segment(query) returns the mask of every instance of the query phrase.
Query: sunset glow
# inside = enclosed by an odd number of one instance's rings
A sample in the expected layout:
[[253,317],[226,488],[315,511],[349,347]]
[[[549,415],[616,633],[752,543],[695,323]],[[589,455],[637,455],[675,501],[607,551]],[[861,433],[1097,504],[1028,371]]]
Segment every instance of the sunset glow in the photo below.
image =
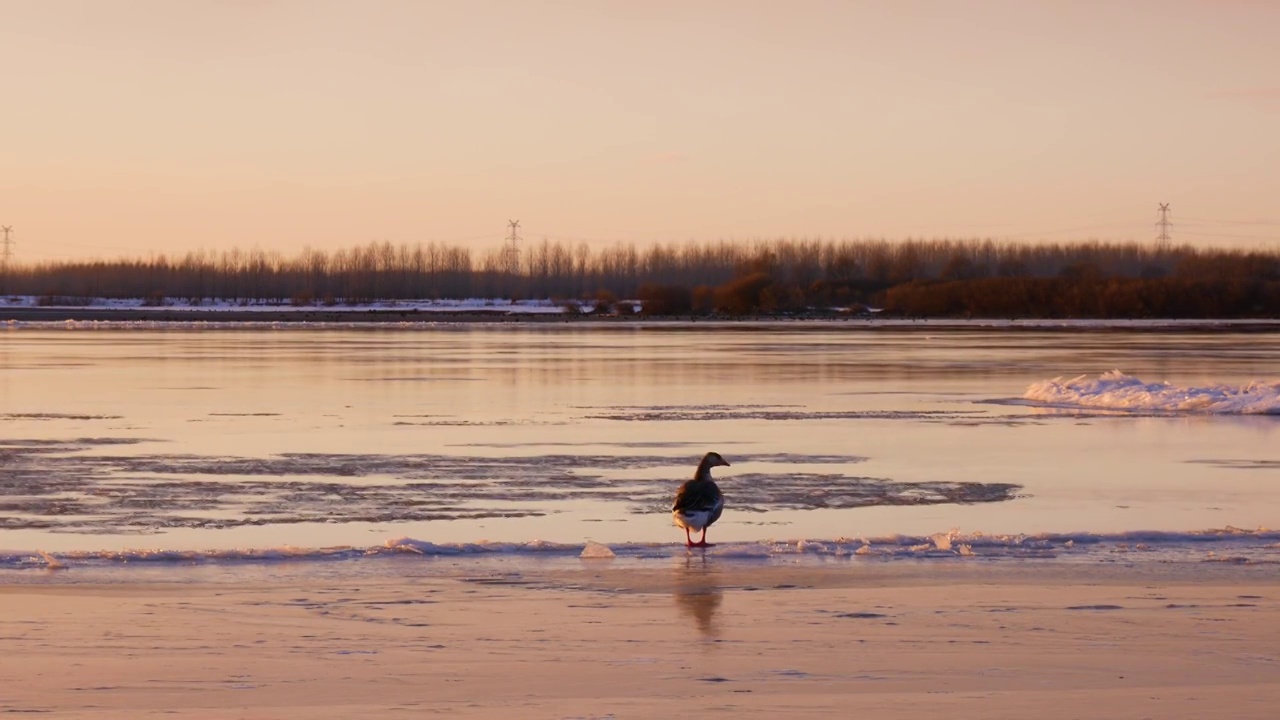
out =
[[497,246],[509,218],[521,218],[526,238],[608,245],[718,239],[976,237],[1018,240],[1152,240],[1157,202],[1172,204],[1175,242],[1207,246],[1274,248],[1280,241],[1279,43],[1280,4],[1248,1],[832,2],[315,2],[268,0],[6,2],[0,3],[1,90],[0,223],[13,226],[17,261],[178,253],[197,248],[334,249],[377,241]]

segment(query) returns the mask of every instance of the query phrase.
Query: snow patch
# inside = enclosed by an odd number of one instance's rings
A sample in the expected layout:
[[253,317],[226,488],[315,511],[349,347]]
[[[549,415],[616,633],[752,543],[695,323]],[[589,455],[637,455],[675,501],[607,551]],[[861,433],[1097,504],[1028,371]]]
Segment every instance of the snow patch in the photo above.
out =
[[75,298],[75,303],[58,303],[59,298],[50,299],[33,296],[6,296],[2,305],[12,308],[29,308],[93,310],[183,311],[195,313],[213,311],[264,312],[363,312],[372,311],[455,312],[488,312],[508,314],[564,314],[566,304],[577,304],[580,313],[591,313],[595,304],[589,301],[541,299],[517,300],[485,298],[402,300],[330,305],[321,303],[297,304],[259,300],[250,301],[206,300],[196,304],[171,298],[158,305],[153,301],[140,298]]

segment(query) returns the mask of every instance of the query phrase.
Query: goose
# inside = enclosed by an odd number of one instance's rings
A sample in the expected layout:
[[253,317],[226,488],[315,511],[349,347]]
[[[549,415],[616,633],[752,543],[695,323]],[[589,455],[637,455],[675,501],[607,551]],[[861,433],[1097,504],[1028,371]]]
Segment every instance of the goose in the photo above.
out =
[[[708,547],[706,540],[706,529],[720,518],[724,504],[723,495],[711,476],[711,468],[719,466],[731,466],[717,452],[708,452],[699,463],[694,478],[682,484],[676,494],[672,510],[673,522],[686,530],[686,542],[688,547]],[[701,536],[698,542],[691,541],[690,530],[701,530]]]

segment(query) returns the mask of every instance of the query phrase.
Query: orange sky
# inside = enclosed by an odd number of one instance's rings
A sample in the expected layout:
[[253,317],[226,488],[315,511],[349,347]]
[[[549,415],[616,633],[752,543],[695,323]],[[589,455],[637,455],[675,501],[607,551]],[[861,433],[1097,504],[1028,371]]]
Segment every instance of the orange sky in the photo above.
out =
[[1280,246],[1280,3],[1267,0],[1139,0],[629,1],[40,0],[0,0],[0,224],[14,225],[17,259],[30,260],[256,246],[288,252],[377,241],[443,241],[485,248],[501,241],[508,218],[521,218],[527,239],[670,241],[731,238],[951,236],[1152,239],[1157,202],[1172,204],[1175,241],[1240,246]]

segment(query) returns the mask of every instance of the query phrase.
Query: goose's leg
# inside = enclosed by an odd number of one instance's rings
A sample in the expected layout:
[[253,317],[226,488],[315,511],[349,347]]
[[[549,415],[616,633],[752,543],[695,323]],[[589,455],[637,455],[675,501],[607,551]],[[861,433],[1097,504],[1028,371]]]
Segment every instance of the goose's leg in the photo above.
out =
[[686,541],[687,547],[694,547],[695,545],[691,538],[689,528],[685,526],[686,534]]
[[709,547],[705,537],[707,528],[703,526],[701,533],[700,540],[694,546],[701,547]]

